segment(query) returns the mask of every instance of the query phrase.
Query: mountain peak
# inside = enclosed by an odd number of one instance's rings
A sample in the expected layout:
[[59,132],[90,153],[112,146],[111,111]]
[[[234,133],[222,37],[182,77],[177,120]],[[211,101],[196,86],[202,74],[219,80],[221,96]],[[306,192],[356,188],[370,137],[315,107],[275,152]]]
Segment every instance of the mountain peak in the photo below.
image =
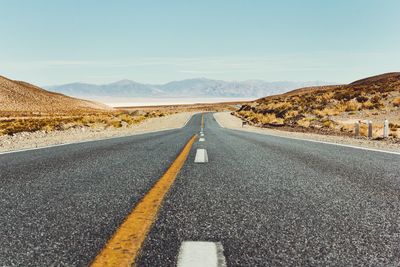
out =
[[112,85],[122,85],[120,86],[125,85],[138,84],[138,83],[128,79],[124,79],[117,81],[109,84]]

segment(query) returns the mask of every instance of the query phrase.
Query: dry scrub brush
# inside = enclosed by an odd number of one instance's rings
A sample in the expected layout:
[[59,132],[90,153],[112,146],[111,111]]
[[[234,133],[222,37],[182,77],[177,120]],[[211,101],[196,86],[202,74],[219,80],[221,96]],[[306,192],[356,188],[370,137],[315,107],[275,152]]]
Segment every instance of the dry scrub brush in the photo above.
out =
[[61,117],[56,116],[52,117],[40,117],[18,118],[12,118],[0,120],[0,135],[12,135],[21,132],[30,132],[41,131],[48,132],[58,130],[65,130],[70,128],[83,127],[101,127],[105,128],[110,127],[116,128],[127,127],[139,123],[148,118],[165,116],[165,114],[161,112],[148,112],[142,115],[126,112],[112,112],[108,113],[101,113],[67,117],[63,116]]
[[389,83],[373,84],[353,84],[340,86],[307,88],[295,90],[285,94],[263,98],[247,105],[243,105],[236,113],[238,115],[248,121],[258,124],[281,125],[293,126],[337,129],[338,125],[333,122],[331,117],[346,113],[350,115],[363,110],[376,110],[378,111],[390,108],[389,106],[400,107],[400,97],[393,99],[400,91],[400,82],[394,82],[390,81]]

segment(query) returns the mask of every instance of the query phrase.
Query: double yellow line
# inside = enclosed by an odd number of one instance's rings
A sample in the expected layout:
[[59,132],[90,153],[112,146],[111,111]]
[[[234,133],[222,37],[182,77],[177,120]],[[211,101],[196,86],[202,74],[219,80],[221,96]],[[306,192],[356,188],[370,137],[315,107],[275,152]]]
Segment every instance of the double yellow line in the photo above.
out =
[[[94,260],[91,265],[95,267],[100,266],[131,266],[135,261],[150,229],[155,220],[165,195],[169,190],[187,158],[192,146],[197,136],[193,135],[176,159],[165,173],[156,183],[132,211],[111,238],[103,249]],[[204,120],[202,116],[202,127]]]

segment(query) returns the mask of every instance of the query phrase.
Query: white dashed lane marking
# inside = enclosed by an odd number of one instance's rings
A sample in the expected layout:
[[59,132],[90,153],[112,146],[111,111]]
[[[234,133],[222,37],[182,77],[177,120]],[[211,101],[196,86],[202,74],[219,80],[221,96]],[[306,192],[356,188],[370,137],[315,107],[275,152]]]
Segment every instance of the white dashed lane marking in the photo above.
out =
[[226,263],[225,258],[223,254],[223,248],[221,243],[210,242],[198,241],[184,241],[181,246],[178,257],[177,267],[226,267]]
[[199,138],[199,142],[204,142],[205,140],[205,138]]
[[208,158],[207,151],[206,149],[197,149],[195,157],[195,161],[193,162],[198,163],[204,163],[208,162]]

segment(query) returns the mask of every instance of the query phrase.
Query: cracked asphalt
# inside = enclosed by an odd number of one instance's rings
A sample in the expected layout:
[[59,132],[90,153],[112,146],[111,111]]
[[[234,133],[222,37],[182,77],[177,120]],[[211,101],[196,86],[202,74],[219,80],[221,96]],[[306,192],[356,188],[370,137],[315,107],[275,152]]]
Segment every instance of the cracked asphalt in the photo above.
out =
[[[138,266],[175,266],[182,241],[210,241],[222,243],[227,266],[400,266],[400,156],[396,155],[225,129],[218,125],[210,112],[205,117],[205,142],[196,142],[185,164],[168,194],[136,262]],[[176,130],[0,155],[0,266],[86,266],[98,253],[129,212],[171,164],[191,135],[199,132],[201,116],[196,114],[186,127]],[[193,163],[197,147],[207,149],[209,162],[205,164]]]

